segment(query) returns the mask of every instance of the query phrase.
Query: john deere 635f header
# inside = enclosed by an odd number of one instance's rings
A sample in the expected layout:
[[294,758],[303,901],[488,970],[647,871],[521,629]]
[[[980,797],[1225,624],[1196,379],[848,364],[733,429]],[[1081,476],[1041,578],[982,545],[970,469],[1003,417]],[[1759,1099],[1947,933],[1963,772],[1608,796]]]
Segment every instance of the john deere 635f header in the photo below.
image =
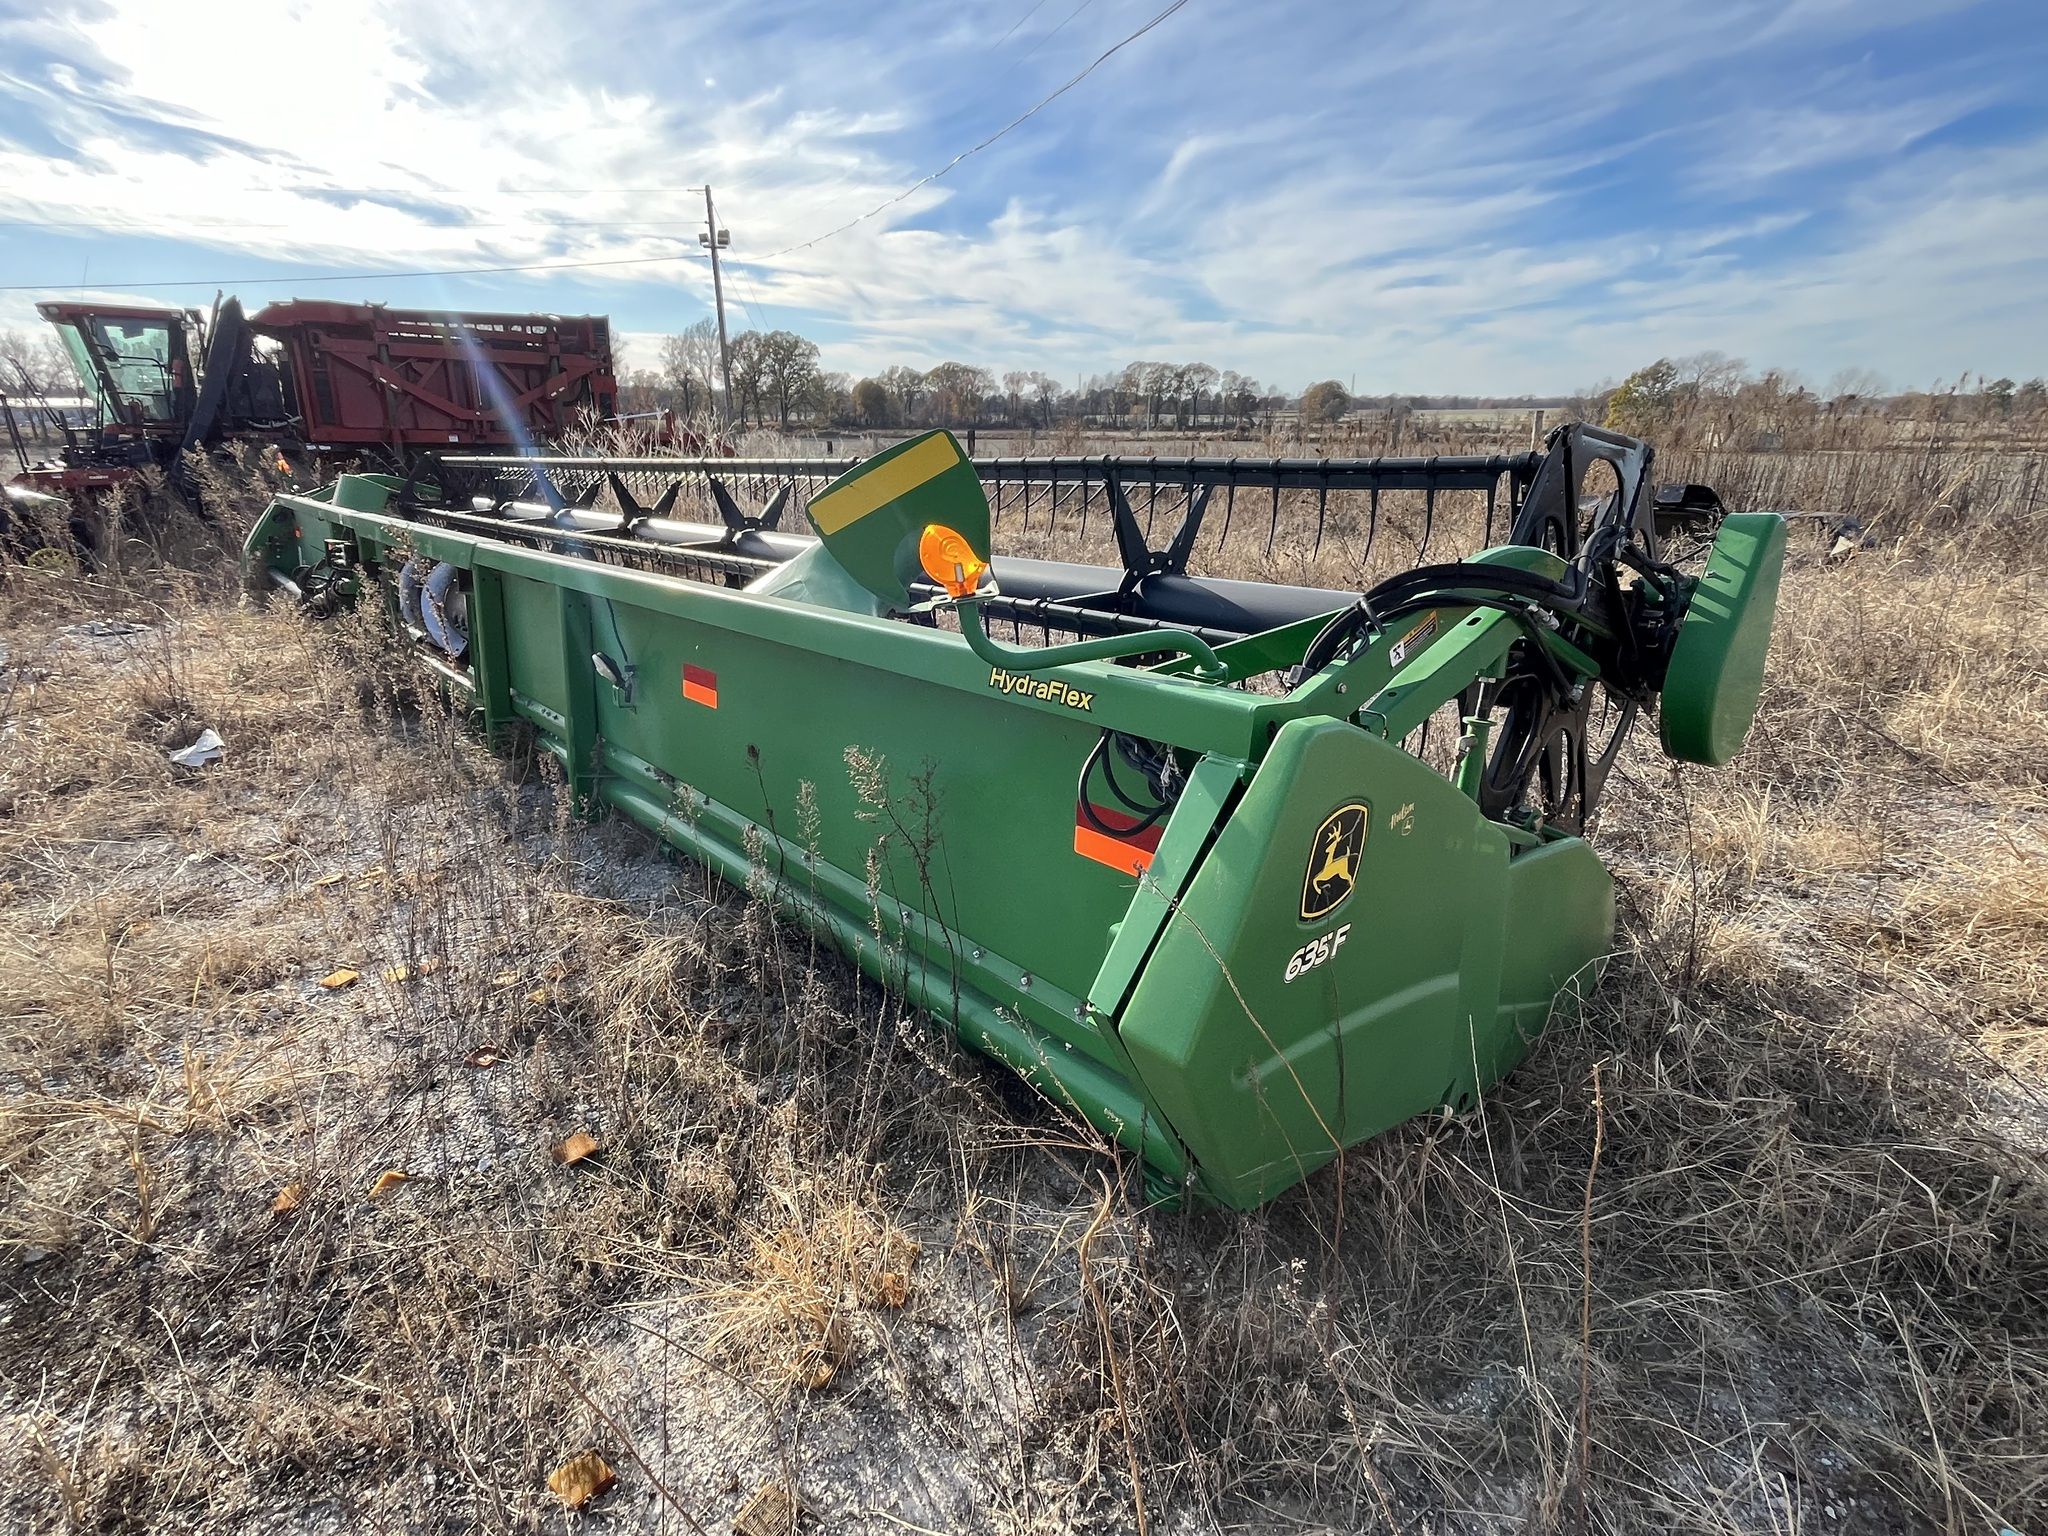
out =
[[[1142,1158],[1156,1188],[1246,1207],[1266,1200],[1358,1141],[1439,1105],[1461,1106],[1519,1061],[1562,988],[1610,947],[1613,883],[1582,836],[1624,737],[1647,708],[1670,756],[1719,764],[1739,750],[1758,698],[1785,539],[1774,515],[1725,515],[1703,487],[1653,487],[1643,443],[1570,426],[1537,455],[1360,460],[968,459],[949,433],[925,433],[863,462],[444,458],[400,479],[361,475],[273,504],[246,544],[249,578],[322,609],[362,599],[383,605],[400,642],[498,732],[529,728],[560,761],[580,805],[618,808],[737,882],[766,878],[780,907]],[[1358,592],[1189,576],[1191,552],[1270,503],[1266,554],[1282,531],[1282,495]],[[1097,514],[1118,565],[993,557],[988,485],[1020,538]],[[1422,560],[1451,500],[1466,508],[1472,553],[1367,581],[1370,538],[1405,530]],[[1179,529],[1163,551],[1148,541],[1163,490]],[[682,491],[721,520],[696,524],[675,515]],[[816,536],[778,530],[800,506]]]

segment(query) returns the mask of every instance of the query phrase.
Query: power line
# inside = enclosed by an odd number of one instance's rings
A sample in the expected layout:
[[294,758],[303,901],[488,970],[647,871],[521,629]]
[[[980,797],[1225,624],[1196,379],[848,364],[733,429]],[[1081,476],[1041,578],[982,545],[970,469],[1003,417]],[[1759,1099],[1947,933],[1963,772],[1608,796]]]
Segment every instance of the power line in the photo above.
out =
[[[652,221],[552,221],[531,218],[501,222],[466,222],[421,226],[426,233],[458,233],[476,230],[509,229],[539,229],[553,231],[611,230],[628,232],[698,227],[702,220]],[[0,227],[92,230],[108,234],[162,236],[168,233],[163,226],[82,219],[72,220],[0,219]],[[304,229],[305,221],[265,223],[213,222],[178,215],[178,226],[218,233]]]
[[1094,1],[1092,0],[1079,0],[1072,10],[1049,32],[1035,42],[1012,68],[1027,62],[1048,42],[1057,36],[1072,21]]
[[728,269],[744,287],[745,291],[740,295],[743,304],[754,321],[757,328],[765,331],[772,328],[763,317],[762,311],[767,311],[772,316],[774,310],[751,279],[743,264],[731,264]]
[[1084,80],[1112,56],[1159,25],[1187,4],[1188,0],[1173,1],[1142,25],[1106,50],[1077,74],[1012,121],[889,199],[842,225],[810,239],[781,249],[758,259],[767,261],[815,246],[861,224],[903,201],[925,186],[944,176],[961,163],[1004,137]]
[[445,189],[467,191],[471,193],[507,193],[545,195],[610,195],[699,194],[705,189],[701,186],[658,186],[654,187],[512,187]]
[[1029,9],[1014,23],[998,42],[997,48],[1001,47],[1027,22],[1043,7],[1045,0],[1035,0]]
[[739,278],[744,290],[739,295],[742,303],[757,329],[764,331],[771,329],[763,320],[753,301],[753,286],[741,267],[735,265],[732,269],[735,276]]

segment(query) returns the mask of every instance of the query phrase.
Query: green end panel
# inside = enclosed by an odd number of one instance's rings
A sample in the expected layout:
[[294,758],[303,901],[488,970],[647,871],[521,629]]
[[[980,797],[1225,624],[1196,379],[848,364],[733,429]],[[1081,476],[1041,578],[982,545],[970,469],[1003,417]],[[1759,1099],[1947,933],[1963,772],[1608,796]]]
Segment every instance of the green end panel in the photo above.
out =
[[1660,735],[1665,752],[1678,759],[1711,766],[1728,762],[1739,752],[1754,717],[1762,685],[1786,543],[1786,521],[1773,513],[1729,515],[1723,522],[1680,628],[1662,692]]
[[253,589],[262,584],[268,556],[274,544],[281,542],[281,534],[289,532],[288,514],[274,501],[252,523],[246,535],[240,559],[241,574],[245,584]]
[[1510,862],[1507,837],[1448,783],[1404,752],[1338,721],[1302,719],[1284,725],[1163,932],[1119,1021],[1119,1036],[1148,1093],[1192,1156],[1203,1192],[1232,1207],[1256,1206],[1352,1144],[1443,1104],[1459,1104],[1519,1062],[1556,986],[1609,946],[1613,898],[1607,874],[1582,843],[1520,873],[1529,856]]
[[340,509],[371,512],[382,512],[400,483],[388,476],[357,474],[342,474],[333,485],[332,505]]
[[334,483],[304,494],[279,495],[252,525],[244,543],[241,565],[245,583],[256,589],[267,588],[266,570],[288,576],[321,558],[324,541],[335,534],[334,512],[342,510],[382,513],[403,482],[389,475],[343,474]]
[[1590,990],[1597,968],[1610,946],[1615,918],[1614,880],[1588,844],[1579,838],[1563,838],[1522,852],[1509,864],[1508,912],[1524,915],[1507,927],[1501,1005],[1504,1020],[1512,1020],[1517,1033],[1529,1039],[1541,1030],[1557,1000],[1558,990],[1580,972],[1582,990]]
[[990,515],[986,497],[972,464],[950,432],[938,430],[916,436],[858,465],[808,502],[807,513],[830,555],[888,610],[908,605],[907,584],[919,578],[918,542],[927,524],[942,524],[963,535],[977,556],[986,561],[990,551]]

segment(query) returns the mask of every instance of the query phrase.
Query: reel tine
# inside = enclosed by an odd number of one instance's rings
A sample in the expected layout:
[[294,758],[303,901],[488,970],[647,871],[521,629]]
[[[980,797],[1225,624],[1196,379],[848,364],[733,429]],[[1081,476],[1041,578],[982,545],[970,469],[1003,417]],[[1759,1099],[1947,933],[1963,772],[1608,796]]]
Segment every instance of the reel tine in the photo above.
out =
[[[1417,553],[1416,563],[1420,565],[1426,563],[1427,554],[1433,533],[1437,492],[1436,486],[1432,483],[1425,491],[1423,530]],[[1431,456],[1431,466],[1435,461],[1435,456]]]
[[1322,481],[1318,488],[1316,527],[1311,557],[1319,556],[1324,534],[1329,488],[1329,472],[1327,458],[1322,469]]

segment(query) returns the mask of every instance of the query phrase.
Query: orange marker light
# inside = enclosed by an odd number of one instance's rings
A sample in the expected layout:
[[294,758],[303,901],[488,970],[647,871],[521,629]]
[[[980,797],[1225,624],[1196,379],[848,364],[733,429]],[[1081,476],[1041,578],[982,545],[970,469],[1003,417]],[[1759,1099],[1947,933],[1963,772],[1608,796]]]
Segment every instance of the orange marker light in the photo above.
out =
[[945,525],[931,524],[925,527],[919,545],[920,562],[925,573],[956,599],[972,595],[978,588],[988,569],[988,563],[976,555],[965,536]]

